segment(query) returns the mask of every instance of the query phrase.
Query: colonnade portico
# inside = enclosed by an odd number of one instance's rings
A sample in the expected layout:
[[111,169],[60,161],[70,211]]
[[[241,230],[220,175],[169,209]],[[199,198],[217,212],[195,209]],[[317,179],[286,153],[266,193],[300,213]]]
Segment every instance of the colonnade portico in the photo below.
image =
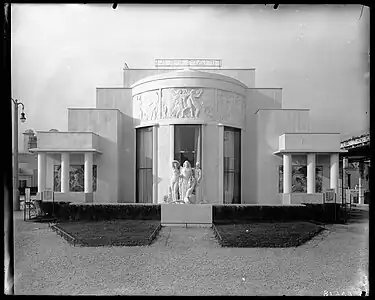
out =
[[[307,159],[307,194],[312,194],[316,193],[316,155],[319,153],[306,153]],[[292,157],[293,153],[283,153],[283,194],[288,194],[292,192]],[[338,191],[339,167],[339,153],[330,153],[330,189],[334,189],[337,194]]]
[[[61,158],[61,193],[70,193],[69,187],[70,175],[69,176],[70,162],[70,152],[60,152]],[[83,152],[82,155],[84,155],[84,193],[93,193],[92,181],[93,159],[93,152]],[[37,157],[38,161],[38,193],[43,193],[46,189],[46,184],[47,162],[46,164],[47,156],[47,152],[39,152]]]

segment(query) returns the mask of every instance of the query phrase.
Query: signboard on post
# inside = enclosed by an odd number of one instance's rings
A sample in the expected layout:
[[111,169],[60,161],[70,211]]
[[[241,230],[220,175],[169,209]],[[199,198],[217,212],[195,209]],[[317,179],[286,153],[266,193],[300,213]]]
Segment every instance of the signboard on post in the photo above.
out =
[[324,194],[324,202],[327,203],[334,203],[336,202],[335,191],[334,189],[327,189]]
[[[324,204],[331,204],[336,204],[336,194],[335,189],[327,189],[324,193]],[[335,205],[334,210],[334,219],[336,222],[336,205]]]
[[53,190],[45,190],[43,193],[43,200],[52,201],[53,199]]

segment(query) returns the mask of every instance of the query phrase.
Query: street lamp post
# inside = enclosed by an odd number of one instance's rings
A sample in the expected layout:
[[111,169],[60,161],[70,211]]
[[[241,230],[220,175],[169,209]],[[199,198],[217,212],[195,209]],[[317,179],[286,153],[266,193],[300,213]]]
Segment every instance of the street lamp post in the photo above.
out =
[[22,106],[22,110],[20,119],[23,124],[26,120],[26,119],[24,111],[24,104],[16,99],[11,98],[11,99],[14,104],[14,115],[13,124],[14,126],[13,131],[14,129],[13,136],[14,145],[13,156],[13,180],[14,178],[13,187],[13,210],[15,211],[19,211],[20,209],[20,203],[19,190],[18,185],[19,187],[18,162],[18,106],[20,105]]

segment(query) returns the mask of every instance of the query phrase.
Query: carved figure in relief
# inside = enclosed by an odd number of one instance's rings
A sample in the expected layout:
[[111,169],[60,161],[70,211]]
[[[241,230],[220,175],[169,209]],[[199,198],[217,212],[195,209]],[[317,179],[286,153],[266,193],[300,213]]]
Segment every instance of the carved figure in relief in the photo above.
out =
[[180,164],[177,160],[173,160],[172,163],[172,176],[171,176],[169,189],[168,196],[168,202],[175,202],[179,200],[179,191],[180,171]]
[[226,120],[234,123],[238,123],[238,122],[242,123],[244,121],[245,111],[245,103],[243,98],[239,95],[227,92],[220,91],[218,95],[219,103],[219,120]]
[[[190,95],[192,90],[191,89],[189,93],[187,89],[183,89],[182,88],[181,93],[182,110],[181,113],[182,117],[193,117],[192,105],[189,100]],[[189,113],[190,111],[190,116],[187,115],[186,112]]]
[[200,106],[197,100],[197,98],[199,98],[202,93],[202,90],[196,90],[192,89],[184,95],[185,101],[185,106],[184,111],[187,110],[190,115],[191,119],[193,117],[197,118],[199,116],[200,110]]
[[220,90],[218,95],[219,101],[219,118],[221,121],[224,120],[228,120],[231,116],[232,112],[231,111],[233,103],[231,103],[232,98],[231,100],[230,94],[224,92],[220,92]]
[[168,118],[168,106],[162,102],[162,114],[161,118],[163,119]]
[[201,103],[201,107],[205,108],[204,109],[204,113],[207,117],[212,118],[213,116],[213,112],[214,108],[213,108],[214,106],[212,104],[208,103],[203,103],[203,100]]
[[183,108],[183,105],[181,96],[180,96],[182,92],[181,89],[179,90],[172,89],[171,91],[172,95],[171,112],[171,113],[170,117],[174,118],[178,118],[181,117],[182,112]]
[[142,99],[141,95],[139,95],[135,97],[136,101],[138,102],[139,110],[139,119],[143,120],[145,117],[146,113],[143,109],[143,106]]
[[197,90],[195,89],[172,89],[172,104],[171,117],[182,118],[189,118],[198,117],[200,112],[200,104],[197,99],[200,97],[203,92],[202,88]]
[[136,96],[136,100],[138,101],[139,105],[139,118],[142,120],[154,120],[158,118],[160,102],[160,100],[158,92],[153,92],[149,94],[145,94]]
[[160,99],[159,94],[160,93],[156,92],[156,95],[155,100],[153,97],[149,99],[149,110],[148,119],[150,120],[154,120],[158,119],[159,110],[160,104]]
[[244,122],[245,110],[246,110],[244,98],[239,95],[235,95],[234,98],[233,109],[232,114],[233,112],[232,118],[236,118],[237,119],[236,121],[241,123]]

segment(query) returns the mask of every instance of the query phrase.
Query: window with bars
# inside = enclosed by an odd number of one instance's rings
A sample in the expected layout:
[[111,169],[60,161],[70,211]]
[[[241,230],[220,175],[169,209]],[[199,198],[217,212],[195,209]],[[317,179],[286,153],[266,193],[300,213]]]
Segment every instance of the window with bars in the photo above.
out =
[[35,136],[30,136],[28,142],[28,149],[35,148],[37,148],[37,137]]

